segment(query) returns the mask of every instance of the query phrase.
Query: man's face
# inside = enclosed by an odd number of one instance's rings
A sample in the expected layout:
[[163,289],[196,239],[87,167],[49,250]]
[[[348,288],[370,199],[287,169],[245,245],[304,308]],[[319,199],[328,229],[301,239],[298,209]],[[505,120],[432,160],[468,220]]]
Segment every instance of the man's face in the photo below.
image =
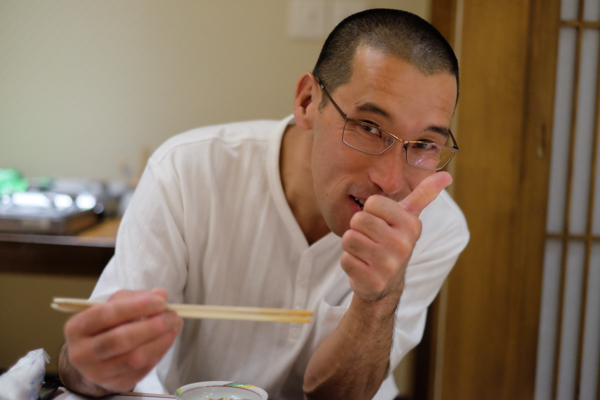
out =
[[[427,76],[405,61],[385,55],[378,50],[363,46],[358,48],[353,63],[353,74],[349,83],[339,87],[331,95],[340,108],[351,118],[368,121],[377,125],[404,140],[425,140],[439,134],[439,128],[448,129],[454,110],[457,93],[455,77],[447,72]],[[311,165],[317,200],[324,219],[331,230],[340,236],[348,229],[351,217],[361,210],[360,202],[364,202],[371,195],[382,195],[398,201],[404,198],[425,178],[435,172],[408,166],[402,142],[398,141],[382,155],[373,155],[362,153],[344,144],[341,138],[345,121],[330,102],[316,115],[313,127],[314,137]]]

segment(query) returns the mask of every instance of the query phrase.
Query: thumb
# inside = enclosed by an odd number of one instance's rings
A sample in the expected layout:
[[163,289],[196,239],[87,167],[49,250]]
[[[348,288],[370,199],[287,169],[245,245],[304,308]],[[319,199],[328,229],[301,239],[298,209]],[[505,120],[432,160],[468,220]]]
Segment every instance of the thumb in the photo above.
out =
[[444,171],[441,171],[427,177],[406,197],[400,203],[408,212],[418,217],[424,208],[432,202],[441,192],[445,188],[452,182],[452,178],[450,174]]

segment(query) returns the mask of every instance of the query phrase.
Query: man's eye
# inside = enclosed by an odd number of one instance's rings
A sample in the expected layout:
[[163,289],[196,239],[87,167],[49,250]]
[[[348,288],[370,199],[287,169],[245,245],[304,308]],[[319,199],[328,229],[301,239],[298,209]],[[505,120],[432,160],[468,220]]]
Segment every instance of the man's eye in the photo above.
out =
[[360,129],[367,133],[378,136],[381,136],[381,132],[380,131],[377,127],[366,124],[360,124]]
[[414,146],[419,149],[426,150],[430,150],[437,149],[438,147],[437,143],[431,142],[420,141],[420,142],[415,143]]

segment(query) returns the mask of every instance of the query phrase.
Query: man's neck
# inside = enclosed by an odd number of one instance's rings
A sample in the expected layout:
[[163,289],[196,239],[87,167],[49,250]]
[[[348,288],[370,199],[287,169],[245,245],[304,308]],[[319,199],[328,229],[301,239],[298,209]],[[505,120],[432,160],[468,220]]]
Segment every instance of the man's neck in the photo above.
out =
[[314,186],[311,169],[311,158],[313,139],[313,131],[305,131],[295,125],[289,125],[284,134],[281,146],[279,167],[282,184],[286,199],[294,216],[310,245],[330,232],[320,211],[314,190]]

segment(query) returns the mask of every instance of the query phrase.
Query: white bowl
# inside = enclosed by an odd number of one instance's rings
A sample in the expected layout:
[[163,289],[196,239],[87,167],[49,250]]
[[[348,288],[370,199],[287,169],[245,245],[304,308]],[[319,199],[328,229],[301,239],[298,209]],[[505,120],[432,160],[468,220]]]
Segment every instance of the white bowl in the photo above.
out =
[[268,400],[268,395],[264,390],[258,387],[251,385],[237,382],[225,381],[209,381],[190,384],[181,387],[175,392],[175,396],[183,400],[220,400],[221,398],[224,400]]

